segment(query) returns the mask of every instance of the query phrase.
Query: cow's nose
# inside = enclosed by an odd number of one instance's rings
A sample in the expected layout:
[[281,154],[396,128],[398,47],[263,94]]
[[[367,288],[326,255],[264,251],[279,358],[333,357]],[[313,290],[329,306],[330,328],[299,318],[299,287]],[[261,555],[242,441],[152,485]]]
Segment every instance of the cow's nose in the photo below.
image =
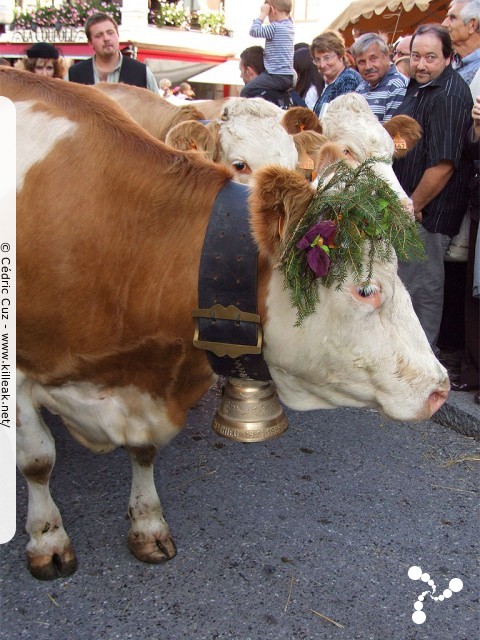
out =
[[431,393],[428,400],[429,408],[430,406],[431,416],[437,411],[438,411],[445,402],[448,396],[448,391],[438,390]]

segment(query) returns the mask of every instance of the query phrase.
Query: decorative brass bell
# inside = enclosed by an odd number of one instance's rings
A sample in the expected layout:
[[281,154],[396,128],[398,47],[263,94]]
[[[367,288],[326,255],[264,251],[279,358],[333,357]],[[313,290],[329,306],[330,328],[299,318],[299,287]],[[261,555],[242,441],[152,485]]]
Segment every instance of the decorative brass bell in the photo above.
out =
[[258,381],[235,378],[228,378],[222,390],[222,400],[214,418],[212,427],[215,433],[230,439],[241,442],[258,442],[274,438],[282,434],[288,427],[288,422],[277,396],[273,383],[268,381]]

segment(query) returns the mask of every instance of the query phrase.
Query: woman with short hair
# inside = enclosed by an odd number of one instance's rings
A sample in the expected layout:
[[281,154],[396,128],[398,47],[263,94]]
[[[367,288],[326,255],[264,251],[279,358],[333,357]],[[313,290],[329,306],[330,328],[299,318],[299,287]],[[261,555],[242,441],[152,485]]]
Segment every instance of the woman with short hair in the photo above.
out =
[[347,66],[345,60],[346,49],[344,39],[338,32],[331,30],[327,30],[312,40],[311,51],[313,62],[322,76],[325,83],[324,89],[314,107],[314,112],[320,117],[323,113],[328,103],[338,96],[349,92],[353,92],[362,80],[360,74],[354,69]]

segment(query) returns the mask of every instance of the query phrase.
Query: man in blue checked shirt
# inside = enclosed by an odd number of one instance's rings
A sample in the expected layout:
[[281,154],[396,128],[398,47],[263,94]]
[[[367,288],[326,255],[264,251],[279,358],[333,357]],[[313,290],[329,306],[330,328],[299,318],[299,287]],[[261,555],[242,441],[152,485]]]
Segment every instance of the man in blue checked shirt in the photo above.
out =
[[[294,43],[294,26],[291,18],[292,0],[270,0],[262,5],[259,18],[254,20],[249,34],[254,37],[265,38],[264,59],[265,70],[245,85],[240,94],[243,97],[257,97],[259,89],[273,89],[277,91],[287,91],[293,87],[294,70],[293,65]],[[263,26],[263,23],[268,16],[269,24]]]
[[471,86],[480,68],[480,0],[453,0],[450,4],[447,15],[442,24],[446,27],[450,35],[455,51],[455,56],[452,62],[453,66],[467,83]]
[[350,50],[362,79],[356,91],[365,97],[372,111],[377,117],[381,123],[388,121],[395,113],[403,101],[406,91],[408,80],[404,75],[400,73],[390,59],[388,46],[380,35],[372,33],[368,33],[361,36],[355,41]]

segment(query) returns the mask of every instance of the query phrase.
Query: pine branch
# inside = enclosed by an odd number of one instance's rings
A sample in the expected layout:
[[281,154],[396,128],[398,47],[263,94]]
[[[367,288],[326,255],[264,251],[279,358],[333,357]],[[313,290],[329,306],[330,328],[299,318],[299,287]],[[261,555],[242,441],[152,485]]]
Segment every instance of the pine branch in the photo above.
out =
[[[385,262],[391,260],[395,251],[400,260],[425,260],[424,248],[414,221],[388,183],[375,174],[372,165],[382,159],[372,158],[354,168],[342,160],[329,167],[320,177],[317,191],[306,212],[285,243],[285,248],[280,259],[280,268],[284,275],[284,287],[290,291],[291,300],[297,311],[297,325],[302,325],[303,319],[313,313],[319,300],[318,279],[326,288],[335,285],[339,290],[349,275],[360,285],[369,285],[375,261]],[[329,248],[330,267],[326,276],[318,278],[306,261],[307,252],[295,246],[319,220],[332,220],[337,228],[334,245]]]

